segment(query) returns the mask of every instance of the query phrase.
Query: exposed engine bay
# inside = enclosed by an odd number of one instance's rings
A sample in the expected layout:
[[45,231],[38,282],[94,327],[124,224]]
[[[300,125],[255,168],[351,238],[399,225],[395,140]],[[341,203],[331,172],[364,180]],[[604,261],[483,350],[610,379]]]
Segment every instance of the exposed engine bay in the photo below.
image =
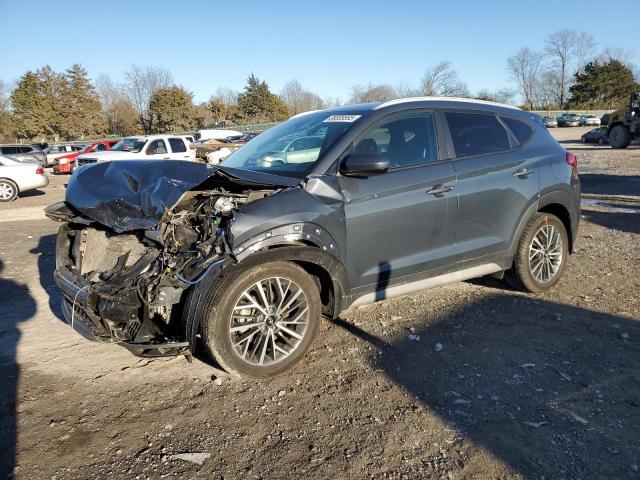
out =
[[[223,179],[217,170],[201,171],[198,164],[192,179],[178,188],[168,189],[166,195],[159,195],[158,185],[166,183],[166,172],[157,171],[157,183],[139,182],[140,178],[150,174],[141,163],[128,166],[123,164],[137,162],[110,162],[118,165],[105,172],[94,171],[88,179],[82,177],[83,171],[78,172],[77,185],[69,184],[66,201],[46,208],[48,218],[65,222],[58,234],[56,281],[66,295],[63,306],[72,324],[76,319],[89,327],[92,339],[119,343],[137,350],[141,355],[160,355],[186,353],[189,348],[181,328],[182,301],[187,289],[201,281],[212,268],[223,268],[226,264],[235,262],[231,229],[235,214],[247,204],[263,199],[290,187],[286,185],[259,185],[249,179]],[[115,174],[115,169],[121,181],[111,184],[110,194],[93,190],[94,198],[87,198],[87,186],[91,181],[104,181],[104,177]],[[175,204],[165,209],[172,198],[179,198]],[[119,214],[105,217],[108,209]],[[83,195],[79,201],[72,201],[76,195]],[[177,162],[184,171],[184,162]]]

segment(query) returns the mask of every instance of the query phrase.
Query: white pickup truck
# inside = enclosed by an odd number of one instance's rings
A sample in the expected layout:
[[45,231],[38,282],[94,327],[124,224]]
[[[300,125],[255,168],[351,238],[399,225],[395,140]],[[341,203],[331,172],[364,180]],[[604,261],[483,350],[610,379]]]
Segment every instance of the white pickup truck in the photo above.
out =
[[138,160],[143,159],[148,160],[152,159],[165,160],[195,160],[195,150],[191,149],[189,140],[185,137],[176,135],[151,135],[149,136],[134,136],[124,138],[108,151],[94,152],[80,156],[75,160],[74,170],[79,167],[89,164],[100,162],[120,160]]

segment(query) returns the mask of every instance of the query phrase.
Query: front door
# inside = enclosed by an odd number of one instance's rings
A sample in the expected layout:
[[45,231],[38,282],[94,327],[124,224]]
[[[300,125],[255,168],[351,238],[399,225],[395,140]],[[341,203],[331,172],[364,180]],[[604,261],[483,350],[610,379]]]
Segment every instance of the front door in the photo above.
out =
[[453,262],[455,258],[454,225],[457,209],[455,171],[450,160],[440,160],[434,115],[426,112],[392,117],[373,126],[355,142],[354,151],[380,154],[390,161],[390,169],[386,173],[359,178],[339,177],[345,198],[346,231],[348,248],[347,265],[352,288],[359,290],[375,290],[381,293],[379,298],[385,298],[384,291],[387,286],[411,280],[412,276]]

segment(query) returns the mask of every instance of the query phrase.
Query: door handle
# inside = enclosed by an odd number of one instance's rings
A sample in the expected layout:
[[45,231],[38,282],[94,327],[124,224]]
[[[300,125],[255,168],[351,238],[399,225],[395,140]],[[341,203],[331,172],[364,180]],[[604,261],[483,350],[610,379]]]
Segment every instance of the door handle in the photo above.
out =
[[444,194],[449,192],[453,190],[453,186],[447,186],[437,185],[431,189],[426,192],[428,194],[435,195]]
[[163,157],[163,159],[168,160],[171,158],[169,157]]
[[525,169],[527,168],[523,168],[513,173],[513,177],[514,176],[522,178],[526,178],[533,173],[533,170]]

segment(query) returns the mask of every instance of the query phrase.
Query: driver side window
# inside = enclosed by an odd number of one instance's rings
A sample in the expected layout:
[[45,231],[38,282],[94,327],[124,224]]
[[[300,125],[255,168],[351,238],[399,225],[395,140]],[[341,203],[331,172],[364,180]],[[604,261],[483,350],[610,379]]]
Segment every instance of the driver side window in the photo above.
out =
[[438,160],[437,136],[433,114],[429,113],[422,113],[398,117],[368,130],[355,144],[354,153],[360,153],[379,154],[386,157],[389,161],[390,169],[423,164]]

